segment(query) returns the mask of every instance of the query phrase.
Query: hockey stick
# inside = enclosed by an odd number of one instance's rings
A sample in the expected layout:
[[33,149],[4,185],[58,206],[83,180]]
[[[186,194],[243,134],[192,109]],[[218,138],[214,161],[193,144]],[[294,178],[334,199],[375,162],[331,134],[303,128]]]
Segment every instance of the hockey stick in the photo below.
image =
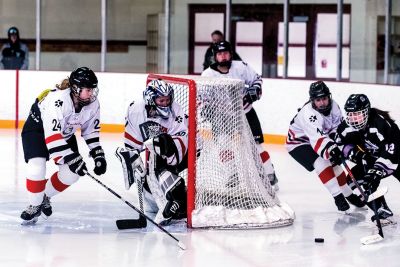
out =
[[163,232],[169,236],[177,242],[179,247],[183,250],[186,250],[186,246],[164,228],[160,225],[158,224],[154,221],[152,219],[129,202],[127,201],[123,198],[117,193],[113,190],[104,184],[99,180],[92,175],[87,171],[85,171],[85,174],[91,178],[111,193],[137,212],[138,213],[149,221]]
[[[379,242],[383,240],[384,238],[382,226],[380,221],[378,212],[377,211],[375,199],[371,200],[368,201],[372,201],[372,206],[374,214],[376,218],[378,231],[378,234],[367,236],[360,239],[360,241],[363,245],[367,245]],[[351,170],[343,158],[342,163],[350,177],[360,192],[363,198],[363,201],[367,204],[368,200],[367,196],[358,183],[355,178],[351,171]],[[371,189],[369,189],[369,193],[371,196]]]
[[[130,229],[144,228],[148,225],[147,224],[146,218],[139,213],[139,218],[137,219],[122,219],[116,220],[116,225],[119,230]],[[143,200],[143,184],[141,180],[140,176],[135,170],[134,174],[137,185],[137,191],[139,203],[139,207],[141,212],[144,213]]]

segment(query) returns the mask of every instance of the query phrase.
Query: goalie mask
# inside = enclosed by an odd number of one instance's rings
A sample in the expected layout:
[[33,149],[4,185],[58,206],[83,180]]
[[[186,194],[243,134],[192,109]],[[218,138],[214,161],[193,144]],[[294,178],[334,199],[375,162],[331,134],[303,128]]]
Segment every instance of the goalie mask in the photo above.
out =
[[[164,119],[168,119],[172,111],[172,105],[174,98],[174,92],[173,87],[164,81],[160,79],[156,80],[153,80],[149,82],[146,89],[143,93],[143,96],[146,107],[147,112],[149,117],[159,116]],[[161,103],[155,99],[160,98],[164,101]],[[165,97],[169,97],[169,99]]]
[[[92,70],[86,67],[80,67],[72,72],[69,78],[69,82],[72,94],[76,96],[78,101],[81,106],[86,106],[93,102],[97,99],[98,91],[97,84],[98,86],[98,80],[96,76]],[[89,99],[81,99],[81,94],[82,88],[88,88],[92,89],[92,93]]]
[[[232,47],[230,43],[226,41],[222,41],[215,43],[212,48],[214,59],[217,65],[230,68],[230,67],[232,63],[232,55],[233,55],[232,51]],[[217,54],[221,52],[224,52],[227,51],[230,53],[230,56],[228,60],[224,59],[222,61],[218,61],[217,58]]]
[[[319,81],[315,82],[310,85],[309,94],[310,99],[313,108],[322,114],[326,116],[330,113],[332,107],[332,103],[331,94],[329,89],[323,81]],[[323,98],[328,96],[329,100],[327,105],[321,105],[317,107],[315,103],[315,100]]]
[[369,100],[367,96],[363,94],[351,94],[345,104],[344,108],[346,112],[346,119],[345,117],[346,124],[357,130],[364,129],[367,124],[370,108],[370,104]]

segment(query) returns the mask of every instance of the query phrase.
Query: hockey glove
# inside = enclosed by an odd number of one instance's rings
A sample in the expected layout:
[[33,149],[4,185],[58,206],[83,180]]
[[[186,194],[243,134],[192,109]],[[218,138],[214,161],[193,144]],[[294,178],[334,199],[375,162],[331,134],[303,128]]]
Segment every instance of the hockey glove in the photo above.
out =
[[244,105],[247,104],[251,104],[256,101],[260,99],[261,95],[261,88],[254,86],[255,87],[250,87],[246,89],[245,95],[243,99]]
[[370,188],[371,192],[375,192],[377,189],[380,183],[380,181],[385,175],[385,174],[384,170],[377,168],[372,168],[368,170],[364,177],[365,181],[364,185],[366,190]]
[[365,151],[358,146],[355,146],[346,153],[347,155],[346,157],[351,161],[357,164],[360,164],[371,165],[375,162],[375,158],[369,153],[366,151]]
[[93,149],[89,152],[90,156],[94,159],[95,166],[94,170],[93,170],[96,175],[101,175],[105,173],[107,168],[107,163],[105,157],[104,150],[100,147],[102,146],[99,146]]
[[83,176],[86,174],[87,170],[87,168],[85,163],[83,160],[82,156],[77,152],[73,152],[73,153],[64,157],[64,161],[68,166],[71,171],[72,172],[78,174],[79,176]]
[[328,152],[330,156],[329,160],[330,160],[333,165],[340,165],[342,162],[342,153],[341,151],[335,143],[328,148]]

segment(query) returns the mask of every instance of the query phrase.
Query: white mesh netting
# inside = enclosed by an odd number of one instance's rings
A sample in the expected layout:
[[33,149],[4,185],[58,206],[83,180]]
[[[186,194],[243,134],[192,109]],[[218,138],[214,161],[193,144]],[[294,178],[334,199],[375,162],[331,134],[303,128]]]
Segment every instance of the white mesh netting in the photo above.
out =
[[[189,123],[196,123],[196,148],[189,148],[198,150],[195,162],[188,162],[195,165],[195,186],[194,209],[187,217],[191,216],[192,227],[235,228],[265,228],[282,226],[292,224],[294,219],[294,212],[287,204],[280,202],[271,186],[262,166],[260,155],[243,111],[242,92],[244,84],[241,80],[197,77],[189,77],[195,82],[196,90],[196,116],[195,120],[189,117]],[[164,77],[174,88],[175,100],[189,113],[188,99],[189,85]]]

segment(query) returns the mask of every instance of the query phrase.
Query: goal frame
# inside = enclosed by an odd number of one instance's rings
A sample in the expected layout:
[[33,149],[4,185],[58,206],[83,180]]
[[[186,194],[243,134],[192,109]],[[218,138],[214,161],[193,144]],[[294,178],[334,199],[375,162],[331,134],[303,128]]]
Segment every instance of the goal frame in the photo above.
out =
[[196,139],[197,124],[196,119],[196,100],[197,90],[196,83],[193,79],[187,78],[183,78],[172,76],[160,74],[149,74],[147,78],[147,84],[152,80],[158,79],[162,79],[176,83],[188,86],[188,128],[188,144],[187,153],[188,157],[187,180],[187,223],[188,227],[192,228],[192,218],[191,214],[194,209],[195,201],[195,179],[196,175],[195,164],[193,164],[196,160],[196,152],[197,148]]

